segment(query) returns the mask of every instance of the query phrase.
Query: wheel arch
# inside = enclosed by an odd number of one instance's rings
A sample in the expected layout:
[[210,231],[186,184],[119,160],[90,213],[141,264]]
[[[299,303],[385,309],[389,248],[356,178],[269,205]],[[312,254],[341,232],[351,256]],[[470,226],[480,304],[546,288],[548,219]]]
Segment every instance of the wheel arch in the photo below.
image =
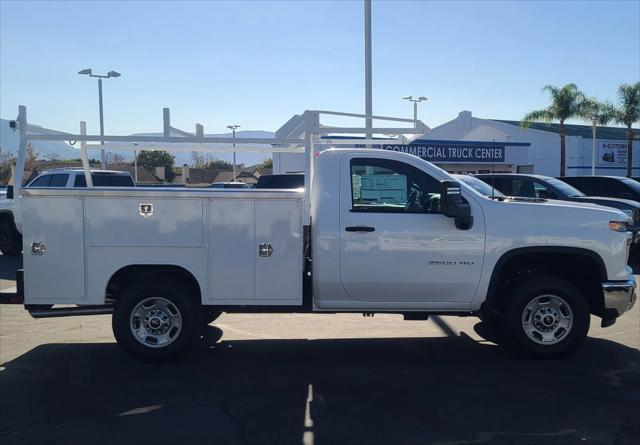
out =
[[[605,264],[601,256],[592,250],[574,247],[554,246],[540,246],[518,248],[505,252],[498,260],[492,272],[485,301],[482,306],[483,312],[499,310],[503,290],[509,285],[509,280],[515,281],[535,273],[541,272],[550,273],[573,281],[587,297],[591,312],[596,315],[601,315],[604,309],[603,304],[603,295],[600,284],[608,278]],[[585,279],[575,282],[579,275],[583,275]]]
[[105,289],[105,299],[108,301],[117,301],[124,290],[129,285],[144,280],[168,279],[180,284],[186,286],[189,295],[197,304],[202,304],[202,288],[197,278],[189,269],[182,265],[162,264],[132,264],[122,267],[112,274],[107,283]]
[[15,221],[14,217],[13,212],[9,211],[10,210],[2,209],[4,210],[0,210],[0,221],[7,220],[8,220],[15,225]]

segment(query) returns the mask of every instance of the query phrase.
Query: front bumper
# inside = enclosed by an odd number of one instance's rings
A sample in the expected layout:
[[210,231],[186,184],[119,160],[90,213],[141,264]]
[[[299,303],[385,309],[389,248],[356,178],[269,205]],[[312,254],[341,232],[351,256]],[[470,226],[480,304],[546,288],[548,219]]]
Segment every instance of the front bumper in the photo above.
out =
[[605,311],[613,317],[617,317],[630,310],[634,305],[637,298],[637,286],[635,278],[634,276],[625,281],[612,281],[602,283],[604,298],[604,305]]

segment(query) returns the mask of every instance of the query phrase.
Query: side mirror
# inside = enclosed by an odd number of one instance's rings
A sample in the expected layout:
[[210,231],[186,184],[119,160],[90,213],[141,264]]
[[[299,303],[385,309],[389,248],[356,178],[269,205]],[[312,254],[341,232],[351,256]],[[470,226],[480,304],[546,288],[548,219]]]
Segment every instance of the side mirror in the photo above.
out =
[[14,199],[14,192],[13,185],[8,185],[6,189],[6,198],[9,199]]
[[456,181],[441,181],[441,202],[442,212],[445,216],[454,218],[456,228],[463,230],[469,230],[473,225],[473,217],[471,214],[471,208],[469,204],[462,196],[460,184]]

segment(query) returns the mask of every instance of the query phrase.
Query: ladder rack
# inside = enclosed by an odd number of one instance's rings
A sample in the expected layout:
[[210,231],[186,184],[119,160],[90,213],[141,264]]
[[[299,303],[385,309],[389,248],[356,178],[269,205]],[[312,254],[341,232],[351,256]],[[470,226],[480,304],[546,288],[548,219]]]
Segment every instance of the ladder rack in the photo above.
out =
[[[422,134],[430,129],[423,123],[412,119],[318,110],[307,110],[301,116],[301,123],[295,127],[296,136],[260,138],[204,136],[204,126],[196,123],[194,132],[188,132],[171,126],[170,112],[169,108],[163,108],[163,135],[91,135],[86,133],[86,121],[80,121],[80,132],[76,134],[50,129],[28,123],[26,106],[20,105],[17,121],[11,121],[11,127],[19,130],[20,140],[14,181],[14,194],[19,204],[26,158],[26,148],[29,141],[68,141],[72,145],[80,141],[80,155],[88,188],[93,186],[87,153],[88,149],[126,150],[130,151],[151,150],[211,152],[212,151],[261,152],[265,151],[276,152],[305,153],[305,221],[310,222],[310,192],[314,171],[314,162],[317,152],[315,147],[338,146],[362,146],[369,147],[381,144],[382,140],[373,138],[373,134],[384,135],[388,140],[389,136],[411,134]],[[320,120],[321,115],[406,123],[412,123],[413,127],[375,127],[371,128],[355,126],[345,127],[321,125]],[[334,138],[324,139],[322,137],[337,134],[360,135],[372,135],[368,138]],[[270,148],[254,147],[239,147],[235,144],[259,144],[270,145]],[[230,144],[220,148],[209,144]],[[115,143],[104,146],[104,142]],[[21,211],[16,213],[21,217]]]

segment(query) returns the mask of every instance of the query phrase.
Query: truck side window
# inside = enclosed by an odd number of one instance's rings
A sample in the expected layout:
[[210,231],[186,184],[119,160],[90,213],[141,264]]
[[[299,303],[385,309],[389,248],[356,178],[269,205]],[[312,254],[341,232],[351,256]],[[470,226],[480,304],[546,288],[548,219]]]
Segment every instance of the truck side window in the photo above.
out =
[[603,188],[604,194],[601,196],[608,196],[625,199],[629,199],[633,197],[632,196],[627,188],[624,183],[617,179],[607,178],[601,178],[605,186]]
[[579,177],[575,178],[571,178],[565,181],[571,185],[587,195],[587,196],[591,196],[596,195],[595,190],[596,183],[590,178],[584,178]]
[[83,174],[79,174],[75,176],[74,185],[74,187],[86,187],[86,179]]
[[532,181],[524,179],[513,179],[512,184],[513,196],[534,198],[538,197],[533,183]]
[[537,198],[548,199],[557,199],[557,198],[556,194],[543,184],[535,180],[534,185],[535,194]]
[[51,175],[44,175],[35,179],[29,186],[30,187],[48,187],[51,179]]
[[356,158],[351,161],[352,211],[362,212],[407,213],[437,213],[441,212],[440,201],[440,183],[424,172],[410,165],[394,160],[371,158]]
[[52,187],[66,187],[69,175],[67,174],[55,174],[51,175],[51,180],[49,186]]
[[515,196],[513,190],[513,185],[510,179],[502,178],[487,178],[485,182],[507,196]]

